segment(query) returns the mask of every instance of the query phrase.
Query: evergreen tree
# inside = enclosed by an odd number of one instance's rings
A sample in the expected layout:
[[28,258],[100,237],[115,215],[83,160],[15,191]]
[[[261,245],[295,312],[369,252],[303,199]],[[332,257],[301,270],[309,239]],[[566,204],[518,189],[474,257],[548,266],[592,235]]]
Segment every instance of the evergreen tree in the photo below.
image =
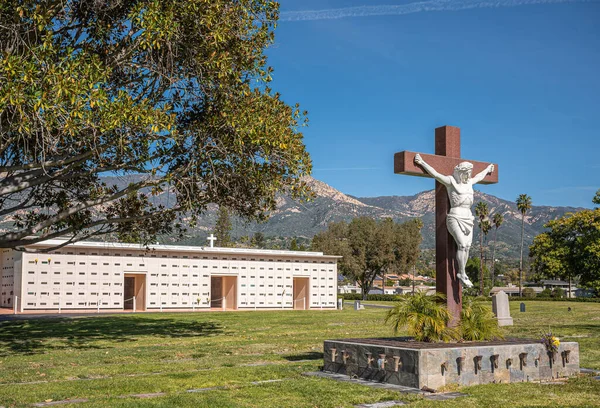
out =
[[490,229],[490,224],[488,219],[489,211],[487,204],[484,202],[478,202],[475,208],[475,213],[479,220],[478,224],[480,229],[480,267],[479,290],[479,295],[482,296],[484,291],[484,248],[483,239],[485,234],[486,236]]
[[495,275],[496,260],[495,256],[496,252],[497,236],[497,230],[502,224],[504,220],[502,213],[495,213],[492,220],[493,224],[495,228],[494,233],[494,241],[492,257],[491,286],[494,287]]
[[340,222],[329,224],[328,229],[314,236],[312,243],[312,249],[322,251],[327,254],[343,256],[339,263],[340,271],[347,277],[357,282],[363,292],[364,299],[373,285],[374,279],[378,276],[384,276],[388,272],[405,273],[411,270],[417,261],[420,251],[422,221],[418,218],[402,223],[396,223],[390,219],[377,221],[369,217],[359,217],[353,219],[350,223]]
[[298,251],[299,249],[297,241],[297,240],[295,237],[291,239],[290,246],[290,250],[293,251]]
[[532,267],[537,279],[548,278],[568,280],[569,284],[569,294],[571,290],[570,286],[573,279],[578,277],[580,286],[594,289],[600,294],[600,207],[592,210],[584,210],[569,214],[545,224],[547,231],[535,237],[530,248],[530,255],[532,259]]
[[252,245],[257,248],[261,249],[265,248],[266,242],[264,234],[260,232],[256,232],[253,237],[252,240]]
[[518,197],[516,202],[518,210],[521,212],[522,216],[521,242],[520,260],[519,269],[519,293],[522,297],[522,285],[523,257],[524,235],[524,221],[525,215],[532,205],[531,197],[525,194],[520,194]]
[[[276,206],[276,194],[283,191],[306,197],[309,189],[303,177],[311,172],[311,162],[299,131],[307,121],[298,105],[288,105],[269,86],[272,70],[267,64],[266,48],[273,43],[280,5],[272,0],[162,0],[158,1],[74,0],[3,0],[0,4],[0,160],[0,213],[15,220],[11,228],[0,231],[0,247],[22,249],[26,245],[64,236],[72,241],[113,233],[144,243],[154,242],[159,234],[186,232],[182,221],[201,218],[209,204],[216,203],[245,218],[264,220]],[[127,177],[123,183],[123,177],[104,178],[108,173]],[[150,199],[161,194],[161,200]]]
[[218,217],[215,226],[215,234],[217,238],[217,246],[224,247],[229,247],[234,246],[230,236],[230,233],[232,229],[232,225],[228,209],[224,206],[220,206],[218,212]]

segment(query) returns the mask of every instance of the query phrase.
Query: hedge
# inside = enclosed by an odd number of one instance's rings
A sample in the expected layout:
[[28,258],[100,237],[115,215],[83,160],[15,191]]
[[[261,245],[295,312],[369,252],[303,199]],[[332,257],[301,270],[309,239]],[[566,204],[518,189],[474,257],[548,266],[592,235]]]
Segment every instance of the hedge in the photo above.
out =
[[[366,300],[371,301],[397,301],[400,299],[400,295],[380,294],[368,294]],[[337,298],[341,298],[345,300],[363,300],[362,294],[354,293],[348,293],[344,294],[339,294]]]
[[[586,297],[576,298],[558,298],[542,297],[538,296],[529,298],[514,296],[509,296],[509,301],[556,301],[579,302],[583,302],[600,303],[600,298],[590,298]],[[402,295],[376,294],[367,295],[367,301],[398,301]],[[338,294],[338,298],[341,298],[345,300],[362,300],[362,294],[354,293],[349,293],[345,294]],[[488,297],[477,296],[477,297],[464,296],[464,300],[470,298],[476,301],[490,301],[491,303],[492,298],[488,296]]]
[[509,296],[509,301],[548,301],[577,302],[581,302],[600,303],[600,298],[594,297],[565,298],[561,298],[541,297],[537,296],[532,298],[527,298],[523,297],[523,298],[516,296]]

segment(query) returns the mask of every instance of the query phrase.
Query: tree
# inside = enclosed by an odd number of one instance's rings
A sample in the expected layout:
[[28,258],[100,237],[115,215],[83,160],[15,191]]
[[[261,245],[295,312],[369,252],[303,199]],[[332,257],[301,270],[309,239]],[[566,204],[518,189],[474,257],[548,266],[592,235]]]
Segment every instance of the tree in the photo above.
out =
[[502,213],[495,213],[493,217],[492,222],[495,228],[494,231],[494,241],[492,255],[492,264],[491,279],[491,283],[492,287],[494,286],[495,276],[495,272],[496,260],[495,255],[496,251],[497,235],[497,231],[504,221]]
[[521,212],[522,216],[521,242],[520,260],[519,269],[519,293],[521,297],[523,296],[522,291],[522,282],[523,260],[524,232],[524,223],[525,215],[530,208],[531,210],[531,197],[525,194],[520,194],[517,199],[516,202],[518,210]]
[[521,296],[524,297],[528,298],[532,298],[536,297],[536,293],[534,289],[529,287],[523,288]]
[[[552,290],[551,297],[556,298],[563,298],[564,296],[564,291],[562,288],[558,287],[557,287]],[[569,289],[570,291],[570,288]]]
[[260,232],[256,232],[253,236],[252,240],[252,244],[257,248],[262,249],[260,248],[265,248],[266,242],[264,234]]
[[233,243],[231,239],[230,233],[232,229],[232,225],[228,209],[224,206],[220,206],[218,210],[218,217],[215,226],[215,233],[217,238],[217,242],[218,246],[226,248],[227,247],[231,247]]
[[[474,284],[479,282],[481,278],[481,272],[480,274],[481,266],[481,259],[476,257],[472,257],[468,259],[465,269],[466,273],[469,278]],[[483,265],[484,271],[483,276],[489,275],[489,271],[486,265]],[[484,279],[484,288],[486,283]],[[474,293],[479,293],[474,291]]]
[[298,251],[299,249],[297,241],[297,240],[295,237],[291,240],[289,249],[292,251]]
[[479,220],[480,236],[479,234],[480,242],[480,267],[479,290],[479,295],[482,296],[484,292],[484,248],[483,239],[485,234],[486,236],[491,227],[488,219],[489,211],[487,203],[483,202],[478,202],[475,208],[475,213]]
[[509,268],[504,274],[505,278],[512,284],[520,282],[519,281],[520,274],[518,269],[516,268]]
[[289,106],[268,87],[272,73],[263,51],[273,42],[279,4],[270,0],[165,0],[161,1],[5,0],[0,5],[0,213],[14,220],[13,228],[0,233],[0,247],[26,250],[25,245],[66,235],[71,243],[97,234],[120,233],[142,243],[153,242],[158,233],[182,232],[180,218],[195,219],[212,203],[228,207],[234,214],[263,221],[275,207],[277,191],[286,190],[299,197],[309,193],[302,177],[310,173],[311,163],[299,130],[307,121],[297,105]]
[[545,278],[557,278],[569,281],[569,295],[571,291],[571,281],[578,276],[580,285],[600,291],[600,207],[592,210],[584,210],[567,214],[560,218],[548,222],[544,227],[548,230],[535,237],[530,248],[530,256],[532,260],[532,268],[538,279]]
[[596,193],[593,199],[592,200],[593,203],[596,204],[600,205],[600,188]]
[[388,219],[377,221],[368,217],[358,217],[347,223],[343,221],[329,224],[327,230],[315,235],[312,242],[312,249],[333,255],[339,255],[343,257],[339,262],[339,267],[342,274],[358,283],[362,290],[365,300],[376,276],[384,276],[385,282],[385,273],[392,271],[400,273],[408,271],[415,264],[418,257],[421,238],[420,232],[422,225],[421,220],[415,219],[400,224]]

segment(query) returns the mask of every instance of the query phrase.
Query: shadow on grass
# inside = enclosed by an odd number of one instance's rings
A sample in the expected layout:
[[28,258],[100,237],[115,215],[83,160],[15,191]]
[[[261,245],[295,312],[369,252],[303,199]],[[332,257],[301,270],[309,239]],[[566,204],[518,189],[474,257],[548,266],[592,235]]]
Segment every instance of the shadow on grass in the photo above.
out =
[[173,319],[156,319],[141,317],[100,317],[96,318],[84,318],[72,319],[66,318],[7,321],[0,323],[0,357],[12,354],[35,354],[58,349],[98,349],[111,347],[104,344],[93,344],[97,342],[126,342],[137,341],[136,336],[181,337],[215,336],[223,333],[223,328],[219,323],[211,322],[186,321]]
[[289,361],[313,360],[322,360],[324,356],[325,355],[321,352],[306,352],[306,353],[291,355],[283,356],[283,358]]

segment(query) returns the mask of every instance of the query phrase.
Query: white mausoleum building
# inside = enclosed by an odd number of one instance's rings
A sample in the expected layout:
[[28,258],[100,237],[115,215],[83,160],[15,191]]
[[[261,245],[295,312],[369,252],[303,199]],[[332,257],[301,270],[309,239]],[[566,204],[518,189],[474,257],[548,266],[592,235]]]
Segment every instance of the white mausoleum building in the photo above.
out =
[[[132,244],[93,242],[79,242],[48,253],[28,253],[5,249],[1,249],[0,307],[13,309],[19,312],[29,311],[88,310],[130,310],[223,309],[227,310],[258,309],[307,309],[336,308],[337,286],[337,257],[316,252],[160,245],[154,245],[147,248]],[[37,248],[57,246],[62,241],[48,241],[31,246]]]

